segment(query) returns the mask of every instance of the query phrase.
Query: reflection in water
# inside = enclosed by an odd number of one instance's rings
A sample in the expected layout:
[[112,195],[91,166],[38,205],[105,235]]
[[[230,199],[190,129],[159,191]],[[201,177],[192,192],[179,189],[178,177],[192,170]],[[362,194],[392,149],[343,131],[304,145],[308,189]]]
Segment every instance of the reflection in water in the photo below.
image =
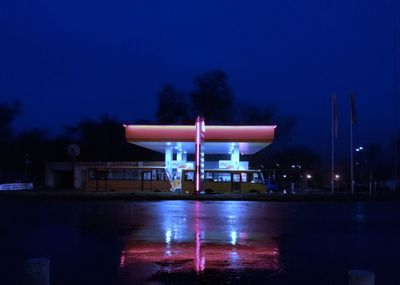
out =
[[200,222],[199,218],[200,214],[200,203],[199,201],[195,201],[195,206],[194,204],[195,210],[195,237],[196,235],[195,244],[196,249],[195,258],[195,271],[198,273],[204,271],[205,261],[205,256],[201,254],[201,249],[200,228]]
[[254,231],[247,232],[249,220],[248,211],[240,202],[218,202],[217,206],[198,201],[193,202],[185,201],[165,201],[158,204],[152,218],[159,223],[149,222],[149,226],[139,230],[126,237],[125,244],[120,259],[120,270],[127,270],[136,264],[157,264],[159,272],[195,272],[199,274],[207,270],[229,271],[252,270],[270,270],[276,272],[282,272],[282,265],[279,258],[279,249],[276,241],[270,237]]

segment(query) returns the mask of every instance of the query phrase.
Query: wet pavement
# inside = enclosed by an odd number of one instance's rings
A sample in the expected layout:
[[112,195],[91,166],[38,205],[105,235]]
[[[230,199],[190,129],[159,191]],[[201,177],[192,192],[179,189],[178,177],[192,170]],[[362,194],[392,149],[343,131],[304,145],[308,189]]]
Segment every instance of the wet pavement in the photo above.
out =
[[376,272],[376,284],[400,284],[400,277],[397,273],[400,254],[400,202],[334,203],[311,202],[201,201],[167,201],[151,202],[95,201],[87,202],[2,199],[0,203],[0,284],[21,284],[24,260],[33,257],[46,257],[50,259],[51,284],[245,284],[249,283],[266,284],[348,284],[348,270],[353,269],[362,269]]

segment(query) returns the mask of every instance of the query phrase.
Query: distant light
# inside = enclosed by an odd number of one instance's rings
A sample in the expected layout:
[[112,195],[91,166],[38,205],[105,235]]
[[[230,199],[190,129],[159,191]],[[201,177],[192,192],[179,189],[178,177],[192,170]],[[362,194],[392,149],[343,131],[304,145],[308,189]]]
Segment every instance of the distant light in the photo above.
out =
[[337,179],[341,178],[340,177],[340,175],[336,174],[335,177]]
[[244,155],[244,152],[242,152],[241,155]]
[[185,154],[188,152],[186,151],[182,152]]
[[290,166],[293,168],[295,168],[295,165]]
[[307,174],[306,177],[307,179],[311,179],[313,177],[309,174]]
[[176,149],[178,149],[178,146],[173,147]]
[[125,124],[123,124],[123,127],[126,128],[128,126]]
[[165,143],[169,146],[172,144],[169,142]]
[[361,147],[359,147],[360,150],[364,150],[363,149],[362,145]]
[[285,173],[283,176],[283,178],[286,178],[287,177]]
[[231,239],[231,243],[232,245],[236,245],[237,241],[237,232],[235,231],[231,231],[230,235]]
[[165,241],[166,243],[170,243],[171,242],[172,232],[171,230],[167,230],[165,233]]

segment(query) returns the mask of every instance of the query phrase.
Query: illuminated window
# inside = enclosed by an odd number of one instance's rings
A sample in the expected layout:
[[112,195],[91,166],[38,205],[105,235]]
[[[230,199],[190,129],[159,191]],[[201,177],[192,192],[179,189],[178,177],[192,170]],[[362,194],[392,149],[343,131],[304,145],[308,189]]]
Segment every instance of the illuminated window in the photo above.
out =
[[194,181],[194,172],[186,172],[185,175],[185,181]]
[[205,180],[208,181],[213,181],[213,172],[205,172]]
[[262,183],[262,181],[261,177],[259,173],[252,173],[252,179],[251,183]]
[[241,178],[243,183],[247,183],[248,182],[247,177],[247,173],[241,173]]
[[214,175],[214,181],[223,182],[230,182],[231,180],[231,174],[229,173],[221,173],[215,172]]
[[164,170],[165,169],[157,169],[157,180],[160,181],[167,181],[168,179],[168,178]]
[[240,174],[238,173],[234,173],[233,176],[233,182],[240,182]]
[[150,171],[147,171],[143,172],[143,180],[148,181],[150,181],[152,177],[152,173]]

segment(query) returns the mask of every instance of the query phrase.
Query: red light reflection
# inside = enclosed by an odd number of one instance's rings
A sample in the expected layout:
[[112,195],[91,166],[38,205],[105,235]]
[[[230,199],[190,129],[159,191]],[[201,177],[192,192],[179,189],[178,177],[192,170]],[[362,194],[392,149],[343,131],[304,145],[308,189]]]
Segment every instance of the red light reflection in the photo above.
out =
[[134,243],[128,245],[122,254],[124,262],[120,263],[122,268],[128,264],[139,263],[154,263],[160,266],[160,271],[173,272],[185,272],[195,270],[198,274],[206,269],[223,270],[244,270],[248,269],[257,270],[268,270],[282,272],[282,266],[279,259],[279,248],[271,246],[246,246],[238,245],[234,246],[225,244],[204,244],[202,245],[190,243],[184,243],[172,244],[169,248],[166,244],[160,243]]
[[193,217],[192,220],[166,220],[164,240],[154,239],[145,239],[142,234],[137,238],[130,236],[126,242],[120,258],[120,268],[124,273],[140,264],[155,265],[157,272],[179,273],[188,272],[195,272],[199,275],[206,270],[227,271],[264,270],[280,273],[284,270],[280,258],[279,248],[276,240],[266,236],[253,235],[244,229],[248,228],[240,225],[240,217],[233,213],[240,213],[240,208],[234,203],[224,203],[219,209],[227,218],[226,223],[222,228],[212,220],[207,219],[211,214],[206,212],[211,208],[199,201],[194,201],[191,209],[186,209],[189,217]]

